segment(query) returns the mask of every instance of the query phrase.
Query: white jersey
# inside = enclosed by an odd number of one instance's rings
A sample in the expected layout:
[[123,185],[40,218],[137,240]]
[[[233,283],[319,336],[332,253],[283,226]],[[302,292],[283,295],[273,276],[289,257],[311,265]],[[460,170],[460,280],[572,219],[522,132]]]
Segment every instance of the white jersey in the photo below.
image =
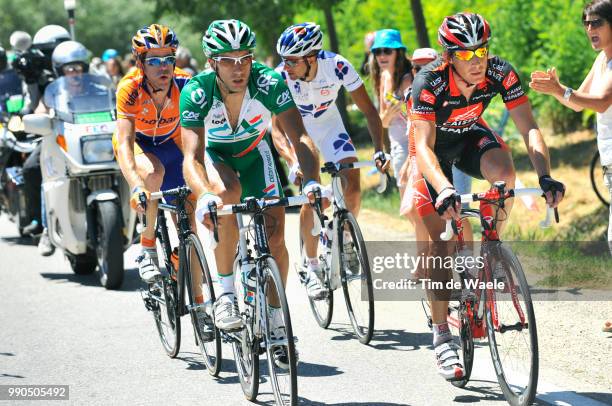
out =
[[354,68],[345,58],[332,52],[320,51],[317,56],[318,66],[315,78],[309,82],[299,80],[291,80],[284,70],[284,63],[280,64],[276,69],[285,80],[303,120],[305,128],[319,150],[325,161],[337,163],[344,158],[356,158],[356,150],[349,135],[346,130],[335,102],[342,85],[349,92],[354,91],[364,84]]
[[[597,113],[597,139],[600,156],[601,164],[607,166],[612,165],[612,106],[609,106],[607,110],[603,113]],[[590,93],[597,95],[603,91],[612,74],[612,61],[606,61],[606,54],[602,51],[599,55],[595,63],[594,76],[591,84]]]
[[284,78],[290,90],[296,105],[302,117],[307,130],[311,127],[323,123],[328,124],[332,121],[342,122],[338,109],[335,103],[340,89],[343,85],[349,93],[362,86],[363,82],[352,65],[343,56],[327,51],[320,51],[317,56],[318,67],[316,77],[310,82],[299,80],[291,80],[288,75],[283,69],[284,63],[280,64],[276,69]]

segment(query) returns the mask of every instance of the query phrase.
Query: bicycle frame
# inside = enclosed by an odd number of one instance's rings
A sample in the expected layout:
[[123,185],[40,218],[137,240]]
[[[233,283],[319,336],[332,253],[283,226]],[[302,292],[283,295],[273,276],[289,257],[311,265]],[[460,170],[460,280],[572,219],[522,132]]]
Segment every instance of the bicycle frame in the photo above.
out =
[[[476,217],[480,219],[483,231],[482,235],[480,252],[485,264],[478,274],[478,280],[487,282],[491,280],[490,258],[500,257],[497,253],[501,243],[497,230],[497,211],[503,208],[506,199],[523,194],[542,194],[540,189],[523,189],[505,190],[505,184],[496,181],[494,187],[483,193],[461,196],[461,202],[467,202],[478,201],[480,206],[479,210],[461,210],[462,218],[471,217]],[[461,306],[465,308],[474,338],[486,338],[486,332],[484,320],[484,313],[485,307],[491,310],[493,328],[497,331],[502,331],[497,315],[497,305],[495,299],[495,291],[492,287],[481,288],[480,283],[473,293],[468,299],[461,298]],[[519,326],[504,327],[504,329],[520,329],[527,326],[524,315],[517,297],[516,288],[510,273],[506,273],[507,281],[513,303],[519,317]],[[461,220],[455,220],[447,223],[447,230],[441,237],[448,240],[449,223],[457,232],[457,239],[456,252],[461,251],[465,246]],[[461,321],[449,314],[447,318],[449,323],[459,330]],[[547,228],[550,222],[550,207],[547,211],[546,220],[540,225]],[[464,283],[465,275],[461,273],[462,287]],[[495,210],[494,216],[489,216],[493,210]]]

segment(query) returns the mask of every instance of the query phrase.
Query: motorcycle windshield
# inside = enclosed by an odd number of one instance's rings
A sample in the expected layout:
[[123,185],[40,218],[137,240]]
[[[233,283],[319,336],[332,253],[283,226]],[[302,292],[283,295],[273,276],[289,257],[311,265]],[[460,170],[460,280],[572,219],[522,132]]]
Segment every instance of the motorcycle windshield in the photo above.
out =
[[88,74],[77,74],[79,75],[63,76],[55,80],[47,86],[44,96],[44,102],[46,106],[55,110],[56,115],[66,122],[78,123],[85,119],[89,121],[98,121],[96,117],[102,121],[111,121],[98,116],[102,114],[110,117],[115,108],[115,96],[111,82],[107,77]]

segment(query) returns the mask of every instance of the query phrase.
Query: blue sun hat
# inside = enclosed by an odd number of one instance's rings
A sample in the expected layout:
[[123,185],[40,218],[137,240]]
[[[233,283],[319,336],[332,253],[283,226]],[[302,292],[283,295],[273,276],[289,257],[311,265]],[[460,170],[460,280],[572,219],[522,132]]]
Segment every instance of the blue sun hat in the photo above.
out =
[[401,36],[399,31],[394,29],[384,29],[376,32],[374,42],[370,50],[378,49],[376,48],[406,49],[406,46],[402,43]]

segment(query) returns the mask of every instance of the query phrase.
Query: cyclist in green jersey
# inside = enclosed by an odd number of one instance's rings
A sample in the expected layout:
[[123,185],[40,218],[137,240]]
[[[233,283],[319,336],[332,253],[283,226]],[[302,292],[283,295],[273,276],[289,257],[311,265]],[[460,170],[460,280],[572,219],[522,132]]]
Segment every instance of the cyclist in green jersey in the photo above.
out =
[[[187,183],[198,198],[196,216],[210,231],[212,224],[208,210],[209,201],[218,205],[239,203],[244,197],[269,198],[284,196],[272,157],[270,140],[267,132],[272,115],[278,117],[295,149],[307,183],[304,194],[309,194],[318,186],[318,162],[314,145],[308,136],[290,92],[280,74],[258,62],[254,61],[252,52],[255,47],[255,36],[247,25],[237,20],[216,20],[209,26],[203,38],[202,45],[211,67],[193,78],[181,92],[180,106],[184,155],[183,171]],[[234,295],[234,277],[232,269],[238,236],[235,216],[219,217],[219,242],[215,250],[221,293],[214,306],[215,322],[220,329],[229,330],[239,329],[242,325]],[[289,264],[284,238],[284,208],[269,209],[267,221],[271,253],[276,259],[285,283]],[[277,309],[271,308],[274,335],[281,337],[285,334],[280,315],[275,314]]]

